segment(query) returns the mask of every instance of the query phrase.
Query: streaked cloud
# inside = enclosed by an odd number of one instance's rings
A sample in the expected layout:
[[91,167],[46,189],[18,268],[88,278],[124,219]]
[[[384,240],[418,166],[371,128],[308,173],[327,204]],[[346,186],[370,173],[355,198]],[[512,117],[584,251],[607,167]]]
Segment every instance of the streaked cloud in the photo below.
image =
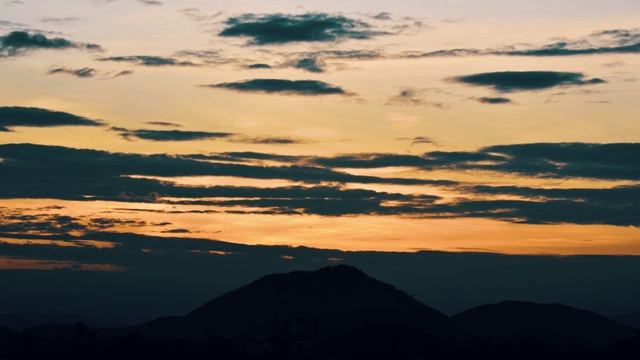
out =
[[227,138],[235,134],[224,132],[187,131],[181,130],[160,130],[138,129],[134,130],[118,127],[112,127],[111,130],[119,132],[121,137],[128,140],[137,139],[155,141],[188,141],[214,139]]
[[142,66],[156,67],[171,66],[199,66],[198,64],[188,61],[182,61],[175,58],[169,57],[154,56],[144,55],[134,55],[132,56],[125,56],[105,57],[98,59],[101,61],[124,62]]
[[228,83],[222,83],[202,86],[206,87],[227,89],[242,92],[275,93],[290,95],[303,95],[307,96],[316,95],[350,95],[346,91],[339,87],[315,80],[296,80],[274,79],[254,79]]
[[457,82],[470,85],[490,87],[497,91],[502,92],[541,90],[556,87],[592,85],[606,82],[600,78],[585,79],[584,73],[572,72],[540,71],[504,71],[500,72],[480,73],[456,77],[452,79]]
[[73,69],[62,67],[56,67],[58,68],[53,68],[48,71],[47,74],[68,74],[77,77],[84,78],[88,78],[96,76],[97,71],[96,69],[87,67],[79,69]]

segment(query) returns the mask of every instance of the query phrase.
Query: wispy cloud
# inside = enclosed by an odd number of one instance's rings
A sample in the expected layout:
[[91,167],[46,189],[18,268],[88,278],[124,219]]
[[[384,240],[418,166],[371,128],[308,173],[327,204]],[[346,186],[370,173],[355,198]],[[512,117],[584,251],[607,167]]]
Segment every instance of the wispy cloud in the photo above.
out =
[[95,76],[97,72],[97,69],[87,67],[79,69],[73,69],[61,67],[56,67],[58,68],[53,68],[48,71],[47,74],[67,74],[78,77],[83,78],[90,78]]
[[105,57],[98,59],[101,61],[105,61],[122,62],[131,63],[137,65],[153,67],[174,66],[200,66],[197,64],[192,62],[186,61],[182,61],[175,58],[169,57],[154,56],[144,55],[135,55],[131,56],[125,56]]
[[565,39],[558,40],[541,46],[526,46],[516,45],[504,46],[499,48],[479,49],[467,48],[447,49],[425,52],[409,52],[403,53],[400,57],[412,58],[425,57],[458,56],[489,55],[520,56],[549,57],[609,54],[627,54],[640,53],[640,29],[614,29],[598,31],[577,40]]

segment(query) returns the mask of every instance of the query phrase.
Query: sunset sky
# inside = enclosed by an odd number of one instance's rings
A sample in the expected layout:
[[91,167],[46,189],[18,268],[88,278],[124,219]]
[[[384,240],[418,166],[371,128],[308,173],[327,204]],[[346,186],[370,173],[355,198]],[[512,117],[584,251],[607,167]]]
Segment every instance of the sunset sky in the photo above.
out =
[[[633,0],[504,0],[310,1],[0,0],[0,269],[74,269],[111,272],[131,269],[108,251],[124,244],[116,233],[159,237],[208,239],[247,245],[279,245],[350,251],[415,252],[421,250],[561,255],[640,255],[640,117],[640,2]],[[190,251],[224,255],[224,250],[183,246]],[[167,249],[138,248],[145,253]]]

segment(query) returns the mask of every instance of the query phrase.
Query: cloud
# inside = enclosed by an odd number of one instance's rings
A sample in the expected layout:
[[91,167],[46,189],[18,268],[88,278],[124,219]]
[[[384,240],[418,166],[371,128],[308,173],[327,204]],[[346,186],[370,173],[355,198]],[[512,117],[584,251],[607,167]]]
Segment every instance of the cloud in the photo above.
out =
[[145,124],[159,126],[167,127],[171,127],[178,128],[183,127],[183,125],[175,123],[170,122],[156,121],[152,121],[148,122],[145,122]]
[[381,12],[371,17],[374,19],[379,20],[391,20],[391,14],[388,12]]
[[247,68],[250,69],[270,69],[273,67],[267,64],[261,63],[256,63],[254,64],[247,65]]
[[461,76],[453,78],[454,81],[470,85],[491,87],[496,90],[502,92],[524,91],[548,89],[549,88],[567,86],[579,86],[605,83],[605,81],[598,78],[588,79],[584,79],[584,73],[570,72],[540,71],[525,71],[523,72],[509,71],[499,72],[483,73]]
[[334,60],[372,60],[384,58],[383,54],[377,51],[369,50],[323,50],[319,51],[303,52],[283,55],[288,59],[279,66],[286,68],[294,68],[304,70],[308,72],[317,73],[325,72],[328,65]]
[[101,50],[100,45],[88,43],[78,43],[59,37],[49,38],[42,34],[31,34],[25,31],[13,31],[8,34],[0,37],[0,56],[13,56],[21,54],[27,51],[39,49],[74,49],[97,50]]
[[[210,65],[220,65],[224,64],[235,63],[239,61],[238,59],[234,58],[230,58],[224,57],[220,51],[216,50],[182,50],[175,53],[174,52],[174,56],[179,57],[184,57],[189,58],[196,59],[205,64]],[[199,65],[198,63],[193,65]]]
[[143,55],[135,55],[133,56],[124,56],[108,57],[100,58],[99,61],[106,61],[123,62],[132,63],[137,65],[154,67],[169,66],[198,66],[200,65],[187,61],[181,61],[177,59],[168,57],[153,56]]
[[194,20],[199,22],[212,20],[222,15],[223,14],[221,11],[214,14],[205,14],[201,9],[195,8],[184,8],[186,9],[181,9],[180,12],[184,14],[186,16]]
[[82,78],[87,78],[92,77],[96,74],[97,70],[93,68],[84,67],[80,69],[58,68],[53,68],[48,71],[47,74],[61,74],[59,73],[67,74]]
[[247,14],[230,18],[225,21],[226,28],[218,34],[225,37],[252,37],[248,44],[257,45],[283,44],[293,42],[334,42],[349,39],[370,39],[377,36],[389,34],[385,32],[376,31],[366,22],[341,16],[322,13],[309,13],[301,15],[281,14],[267,14],[263,15]]
[[43,127],[66,126],[104,126],[102,122],[92,120],[79,116],[67,113],[38,108],[22,107],[0,107],[0,131],[11,131],[11,128],[23,126],[26,127]]
[[275,93],[294,95],[350,95],[340,87],[334,86],[320,81],[312,80],[295,80],[273,79],[254,79],[237,82],[213,84],[211,85],[202,85],[206,87],[227,89],[242,92]]
[[605,54],[619,54],[640,53],[640,29],[627,30],[621,29],[614,29],[595,32],[584,38],[577,40],[570,40],[560,41],[548,44],[541,47],[528,49],[518,49],[503,51],[495,51],[493,53],[516,56],[567,56],[582,55]]
[[145,5],[161,5],[164,4],[160,1],[154,0],[135,0],[137,1],[144,4]]
[[72,24],[77,22],[81,20],[80,18],[76,17],[66,17],[62,18],[56,17],[45,17],[40,20],[40,21],[45,23],[60,24]]
[[303,140],[290,138],[286,137],[240,137],[242,138],[231,139],[230,141],[238,143],[257,144],[282,145],[303,144],[307,144],[308,142]]
[[112,78],[112,79],[123,76],[131,75],[135,72],[132,70],[124,70],[115,74]]
[[498,48],[481,49],[470,49],[466,48],[437,50],[429,52],[406,52],[400,55],[400,57],[408,58],[454,56],[494,55],[513,56],[527,56],[542,57],[565,56],[593,55],[604,54],[629,54],[640,53],[640,29],[614,29],[598,31],[577,40],[564,40],[556,41],[540,46],[524,47],[517,45],[511,45]]
[[316,73],[320,73],[325,72],[323,68],[325,64],[322,60],[312,57],[304,58],[292,61],[289,65],[290,66],[298,69],[302,69],[311,72]]
[[412,139],[411,140],[411,145],[423,144],[427,144],[436,145],[439,143],[433,139],[429,137],[421,136],[419,136]]
[[513,103],[511,102],[513,101],[508,98],[500,97],[482,97],[478,99],[476,99],[480,102],[486,104],[504,104]]
[[[116,227],[125,228],[135,228],[153,225],[158,226],[162,224],[149,223],[139,219],[127,219],[92,217],[78,217],[63,215],[56,213],[31,213],[27,214],[23,209],[16,209],[0,208],[0,233],[42,235],[62,235],[74,232],[79,232],[86,233],[107,230]],[[43,211],[54,211],[57,209],[32,209]]]
[[125,139],[130,140],[134,138],[143,140],[158,141],[189,141],[226,138],[235,135],[231,133],[221,132],[187,131],[177,130],[153,130],[143,129],[131,130],[124,128],[116,127],[112,127],[111,130],[119,132],[121,137]]

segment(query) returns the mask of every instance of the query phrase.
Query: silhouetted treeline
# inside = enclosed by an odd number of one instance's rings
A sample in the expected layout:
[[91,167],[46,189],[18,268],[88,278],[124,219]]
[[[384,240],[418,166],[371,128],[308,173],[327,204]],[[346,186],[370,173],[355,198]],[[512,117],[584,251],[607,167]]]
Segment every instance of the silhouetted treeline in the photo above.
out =
[[478,338],[462,339],[456,338],[440,339],[400,324],[370,324],[313,344],[299,344],[285,338],[262,340],[244,338],[229,340],[217,337],[198,341],[156,337],[146,337],[135,334],[111,337],[103,337],[79,322],[71,334],[64,336],[38,336],[29,331],[16,332],[0,327],[0,359],[16,360],[21,359],[226,359],[258,359],[262,360],[281,359],[306,359],[310,360],[349,359],[465,359],[474,358],[509,359],[639,359],[640,355],[640,333],[635,337],[604,346],[585,345],[568,338],[558,343],[550,343],[523,337],[507,337],[496,339]]

